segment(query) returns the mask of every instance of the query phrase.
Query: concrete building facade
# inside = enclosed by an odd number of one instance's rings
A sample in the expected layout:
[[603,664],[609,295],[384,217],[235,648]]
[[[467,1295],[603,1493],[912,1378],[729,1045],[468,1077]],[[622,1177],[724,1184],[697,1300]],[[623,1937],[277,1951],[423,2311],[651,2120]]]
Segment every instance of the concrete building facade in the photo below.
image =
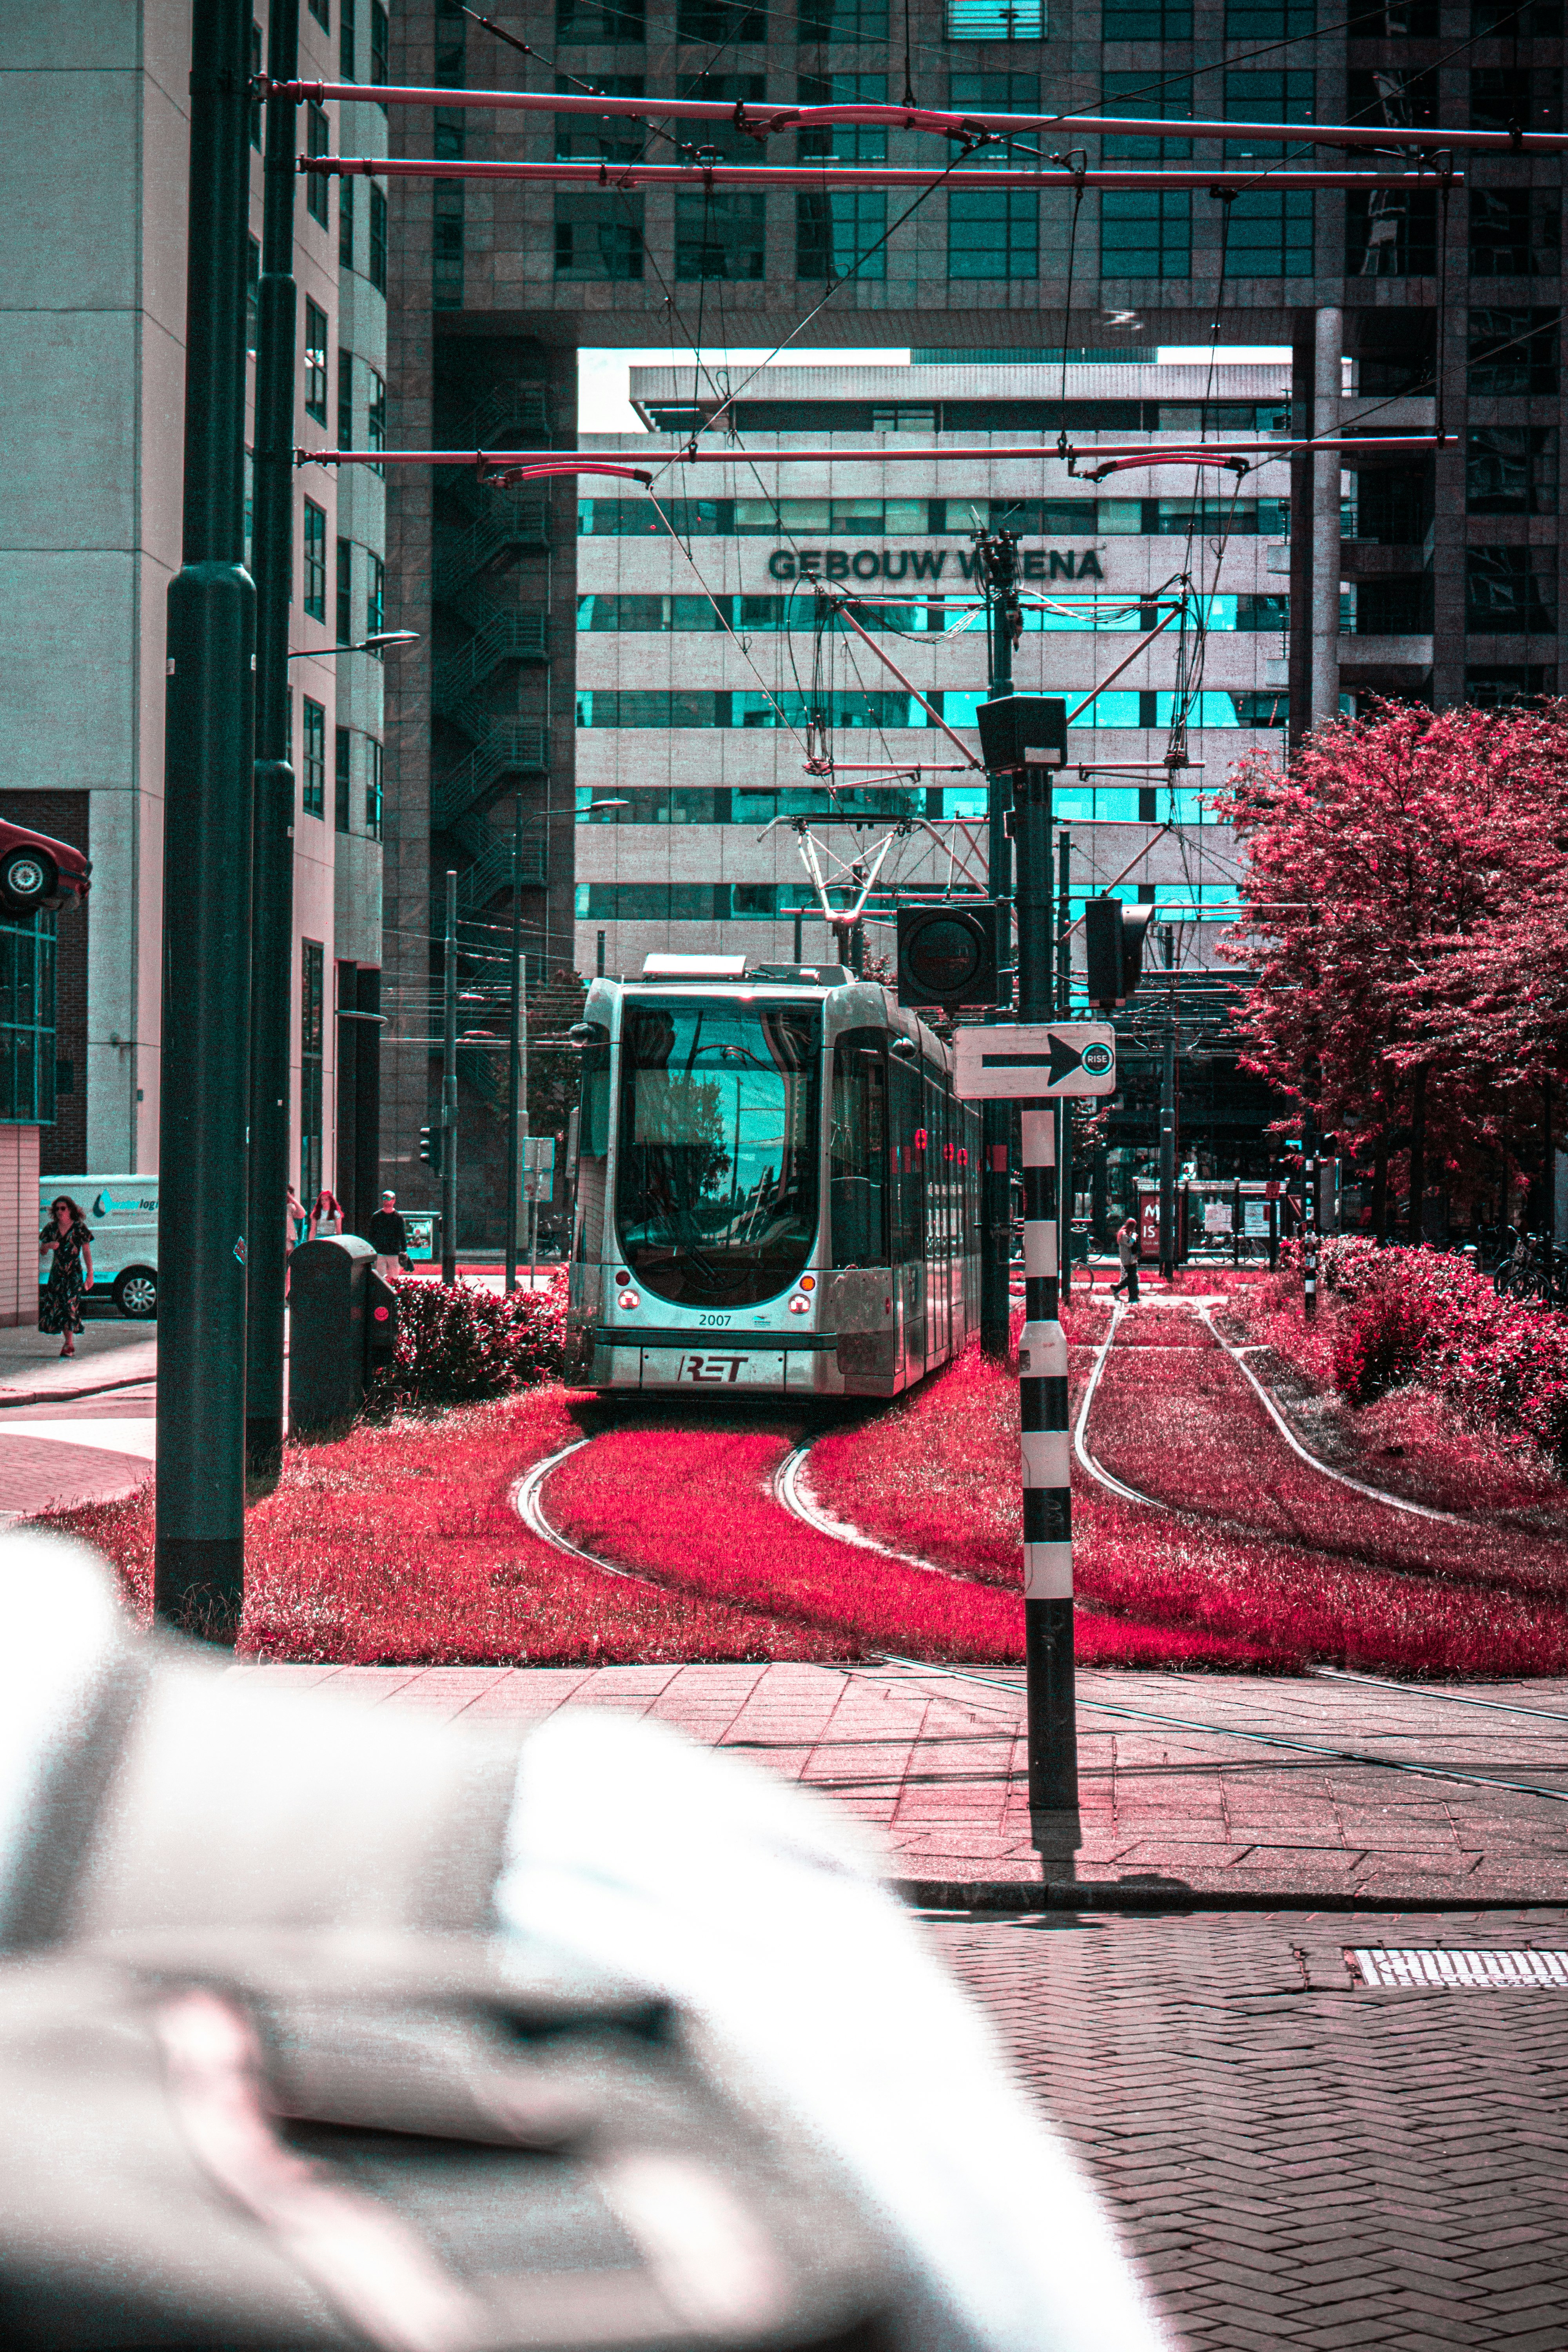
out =
[[[932,190],[919,199],[835,189],[836,163],[944,164],[942,142],[898,129],[753,138],[726,121],[703,127],[701,152],[821,165],[819,187],[750,193],[616,189],[615,163],[674,148],[627,121],[439,109],[393,115],[394,152],[602,161],[604,189],[410,180],[394,185],[393,434],[401,446],[436,446],[482,419],[495,443],[574,439],[573,352],[582,345],[879,344],[979,362],[1112,350],[1136,360],[1163,343],[1264,342],[1290,348],[1292,422],[1377,434],[1440,422],[1458,443],[1436,456],[1352,455],[1314,485],[1306,461],[1291,465],[1289,719],[1298,730],[1364,692],[1493,702],[1556,688],[1563,547],[1557,491],[1561,415],[1561,159],[1501,153],[1468,163],[1461,185],[1389,198],[1278,185],[1279,147],[1171,139],[1165,161],[1251,173],[1246,193]],[[683,0],[660,16],[637,0],[530,0],[497,20],[552,64],[528,61],[438,0],[415,0],[395,19],[392,76],[407,84],[583,89],[752,100],[861,100],[1166,119],[1548,127],[1561,121],[1562,19],[1556,0],[1370,0],[1345,19],[1310,0],[1062,0],[1049,10],[1008,0],[814,0],[779,10]],[[466,728],[434,706],[430,672],[407,666],[391,719],[389,896],[408,1006],[428,1005],[432,876],[458,867],[477,921],[504,923],[509,888],[492,840],[471,847],[445,819],[501,826],[487,806],[522,793],[542,849],[520,888],[542,956],[574,950],[576,764],[597,733],[563,723],[595,633],[573,629],[582,556],[564,489],[543,500],[551,551],[512,591],[537,625],[504,642],[441,591],[446,547],[476,527],[455,494],[416,474],[396,485],[391,525],[396,620],[435,633],[445,660],[489,664]],[[387,1149],[416,1182],[416,1132],[429,1116],[430,1071],[412,1024]],[[1159,162],[1155,143],[1130,132],[1074,142],[1088,164]],[[732,414],[745,451],[783,428],[759,395]],[[1033,498],[1071,492],[1045,424]],[[710,486],[674,467],[666,485],[679,499]],[[969,157],[1026,163],[1040,141]]]
[[[158,1155],[166,593],[181,553],[190,11],[180,0],[133,0],[100,9],[0,6],[0,172],[15,231],[0,275],[0,685],[6,751],[0,813],[78,842],[94,859],[88,908],[59,917],[60,1011],[57,1133],[44,1129],[43,1157],[54,1171],[151,1171]],[[292,963],[294,1167],[302,1192],[324,1181],[342,1192],[335,1012],[342,973],[355,1006],[381,960],[380,825],[383,663],[331,651],[384,625],[384,484],[370,476],[340,484],[321,470],[301,476],[296,508],[291,755],[299,781]],[[299,194],[296,229],[300,364],[296,441],[384,429],[386,210],[362,184],[345,205],[337,189]],[[370,74],[373,37],[385,56],[385,10],[357,0],[310,0],[300,10],[300,71],[325,80]],[[349,138],[371,153],[385,143],[382,110],[371,104],[301,121],[301,141]],[[259,272],[262,188],[258,112],[251,151],[251,278]],[[257,5],[252,56],[266,56],[267,9]]]

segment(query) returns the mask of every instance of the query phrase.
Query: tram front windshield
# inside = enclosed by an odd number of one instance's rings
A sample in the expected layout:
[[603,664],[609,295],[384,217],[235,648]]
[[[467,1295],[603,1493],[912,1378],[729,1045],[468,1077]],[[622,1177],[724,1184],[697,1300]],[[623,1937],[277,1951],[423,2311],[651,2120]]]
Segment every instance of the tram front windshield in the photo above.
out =
[[616,1211],[623,1255],[636,1280],[659,1297],[697,1307],[739,1307],[764,1301],[786,1288],[808,1261],[818,1221],[818,1094],[822,1017],[817,1008],[688,999],[627,1003],[623,1014]]

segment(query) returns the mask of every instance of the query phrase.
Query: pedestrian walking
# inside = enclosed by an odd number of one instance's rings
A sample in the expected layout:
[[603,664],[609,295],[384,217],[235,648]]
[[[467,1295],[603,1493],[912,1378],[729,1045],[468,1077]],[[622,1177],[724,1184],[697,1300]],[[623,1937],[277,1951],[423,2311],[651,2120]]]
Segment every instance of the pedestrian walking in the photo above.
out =
[[75,1356],[75,1335],[82,1330],[81,1300],[94,1281],[91,1251],[92,1234],[76,1201],[61,1194],[51,1204],[48,1221],[40,1232],[40,1259],[52,1255],[52,1263],[39,1299],[38,1329],[50,1336],[63,1335],[62,1358]]
[[397,1213],[395,1193],[389,1190],[382,1192],[378,1208],[369,1220],[367,1236],[376,1253],[375,1270],[388,1279],[400,1270],[407,1271],[407,1238],[405,1219]]
[[343,1228],[343,1210],[329,1189],[323,1187],[318,1194],[310,1213],[309,1226],[309,1238],[312,1240],[342,1234]]
[[303,1237],[307,1220],[307,1213],[291,1181],[288,1185],[286,1207],[286,1255],[290,1254]]
[[1116,1297],[1126,1287],[1130,1303],[1139,1303],[1139,1274],[1140,1244],[1139,1227],[1135,1217],[1130,1214],[1116,1231],[1115,1239],[1121,1271],[1120,1278],[1112,1289],[1111,1296]]

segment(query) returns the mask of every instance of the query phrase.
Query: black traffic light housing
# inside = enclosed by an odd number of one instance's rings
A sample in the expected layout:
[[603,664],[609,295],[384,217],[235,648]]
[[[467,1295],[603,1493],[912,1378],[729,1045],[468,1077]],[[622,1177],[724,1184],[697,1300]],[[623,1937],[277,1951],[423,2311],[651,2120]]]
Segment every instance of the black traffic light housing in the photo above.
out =
[[1147,934],[1156,910],[1152,905],[1131,907],[1110,896],[1087,899],[1084,914],[1088,997],[1091,1006],[1110,1010],[1125,1003],[1135,992],[1142,974],[1142,960]]
[[992,773],[1016,772],[1029,764],[1060,767],[1067,761],[1067,702],[1061,698],[1015,695],[979,705],[976,715],[984,764]]
[[419,1159],[436,1173],[440,1173],[442,1165],[441,1129],[424,1125],[419,1131]]
[[898,997],[904,1007],[939,1006],[947,1008],[996,1005],[1000,1002],[999,946],[1005,910],[997,902],[949,902],[941,904],[900,907],[898,911]]

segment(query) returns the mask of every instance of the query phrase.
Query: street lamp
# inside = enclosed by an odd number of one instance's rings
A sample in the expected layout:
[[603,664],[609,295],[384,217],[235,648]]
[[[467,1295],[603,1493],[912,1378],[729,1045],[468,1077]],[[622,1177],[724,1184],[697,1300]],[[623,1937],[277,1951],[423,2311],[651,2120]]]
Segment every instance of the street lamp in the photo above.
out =
[[382,653],[390,647],[399,647],[417,644],[420,640],[420,633],[405,630],[374,633],[359,643],[325,648],[300,648],[289,651],[286,658],[310,657],[328,658],[341,654],[364,651]]

